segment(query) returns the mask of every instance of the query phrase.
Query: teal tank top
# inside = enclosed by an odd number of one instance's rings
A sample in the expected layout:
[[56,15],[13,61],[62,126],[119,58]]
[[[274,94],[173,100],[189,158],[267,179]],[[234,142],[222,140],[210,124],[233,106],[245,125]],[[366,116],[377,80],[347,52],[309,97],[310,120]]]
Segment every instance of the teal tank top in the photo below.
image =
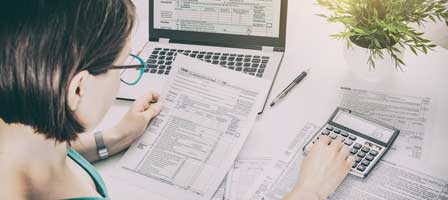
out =
[[85,170],[90,176],[94,182],[96,187],[97,192],[102,196],[102,198],[94,197],[86,197],[74,198],[66,199],[69,200],[108,200],[109,198],[105,184],[103,180],[99,174],[95,169],[88,161],[72,148],[69,148],[68,152],[68,156]]

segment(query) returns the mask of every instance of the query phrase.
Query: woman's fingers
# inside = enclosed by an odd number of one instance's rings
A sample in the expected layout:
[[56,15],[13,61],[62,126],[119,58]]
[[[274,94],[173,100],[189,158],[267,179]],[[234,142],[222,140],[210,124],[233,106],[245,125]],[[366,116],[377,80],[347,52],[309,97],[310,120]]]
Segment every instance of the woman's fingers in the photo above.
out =
[[159,94],[148,92],[142,96],[136,99],[136,100],[133,107],[135,111],[140,112],[145,112],[150,106],[152,101],[153,102],[157,102],[160,96]]
[[315,143],[319,145],[325,146],[329,145],[331,141],[331,138],[325,135],[321,135],[323,136],[320,136],[318,141]]
[[349,170],[351,169],[355,161],[355,157],[350,155],[350,156],[347,157],[346,162],[346,166],[348,169]]
[[153,103],[155,104],[151,104],[147,110],[143,113],[147,119],[151,119],[160,113],[161,109],[161,104],[159,103]]
[[342,141],[341,139],[335,139],[337,140],[333,140],[330,145],[330,148],[337,152],[339,152],[343,146]]

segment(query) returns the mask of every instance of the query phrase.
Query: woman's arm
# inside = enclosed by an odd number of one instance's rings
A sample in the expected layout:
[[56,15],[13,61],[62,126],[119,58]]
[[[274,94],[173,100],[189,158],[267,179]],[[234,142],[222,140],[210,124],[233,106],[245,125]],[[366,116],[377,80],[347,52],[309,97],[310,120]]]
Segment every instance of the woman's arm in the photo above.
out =
[[354,158],[350,155],[348,147],[342,144],[340,140],[333,141],[327,136],[323,136],[312,146],[311,150],[305,158],[302,163],[299,175],[299,179],[295,187],[283,200],[318,200],[325,199],[335,191],[336,189],[342,182],[350,170],[354,162]]
[[[160,112],[161,106],[159,103],[150,103],[154,101],[158,101],[159,97],[158,94],[149,93],[137,99],[123,118],[117,125],[110,129],[102,132],[104,143],[108,150],[110,156],[117,153],[127,148],[137,139],[143,134],[150,120]],[[92,162],[100,159],[99,158],[96,148],[96,144],[93,133],[81,133],[76,141],[72,142],[72,148],[84,156],[88,161]]]

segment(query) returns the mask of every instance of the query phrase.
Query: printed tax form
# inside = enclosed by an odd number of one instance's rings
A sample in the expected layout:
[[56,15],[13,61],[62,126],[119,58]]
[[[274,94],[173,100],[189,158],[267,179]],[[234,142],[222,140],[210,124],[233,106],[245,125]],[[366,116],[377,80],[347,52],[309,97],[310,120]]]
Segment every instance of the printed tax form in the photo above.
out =
[[269,88],[269,83],[265,80],[219,67],[184,56],[179,55],[176,59],[174,66],[174,71],[170,73],[168,83],[161,96],[162,111],[150,124],[144,135],[130,147],[120,162],[116,175],[123,181],[143,188],[151,194],[148,198],[155,199],[210,200],[234,162],[256,119],[258,110],[264,102],[264,98]]

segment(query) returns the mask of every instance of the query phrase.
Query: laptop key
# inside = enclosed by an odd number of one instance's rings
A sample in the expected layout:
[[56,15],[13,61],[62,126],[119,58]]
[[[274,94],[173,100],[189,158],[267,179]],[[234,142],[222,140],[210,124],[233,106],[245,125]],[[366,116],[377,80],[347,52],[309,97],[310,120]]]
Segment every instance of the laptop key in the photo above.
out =
[[212,61],[212,64],[218,64],[220,62],[218,61],[214,60],[216,61]]
[[160,48],[155,48],[155,50],[157,50],[158,51],[163,49]]
[[213,61],[209,59],[208,59],[204,61],[207,61],[205,62],[211,63]]
[[243,61],[243,58],[239,57],[235,59],[237,60],[235,61],[241,62],[239,61]]
[[157,69],[152,69],[151,68],[150,73],[156,73],[157,71]]
[[159,55],[166,55],[167,52],[163,51],[159,52]]
[[259,66],[259,64],[252,64],[253,69],[254,68],[258,68]]
[[165,69],[169,70],[173,67],[171,66],[167,66],[167,68]]
[[161,65],[157,68],[161,69],[165,69],[167,67],[165,65]]
[[228,66],[228,69],[234,70],[235,68],[236,67],[230,66]]
[[157,68],[157,65],[151,64],[150,65],[149,63],[148,68]]
[[263,65],[264,64],[267,64],[268,62],[268,60],[262,60]]
[[252,60],[250,58],[246,58],[242,61],[246,62],[250,62]]
[[247,72],[254,72],[257,70],[254,68],[244,68],[244,71]]
[[238,62],[237,61],[236,66],[242,66],[244,64],[242,62]]
[[222,65],[226,65],[227,63],[227,61],[222,61],[218,64]]
[[158,65],[162,65],[166,62],[162,60],[161,60],[157,62]]
[[261,73],[257,73],[256,76],[261,78],[263,75]]
[[264,69],[263,68],[259,68],[258,71],[258,73],[264,73]]
[[259,56],[253,56],[253,58],[255,58],[259,59],[261,57]]
[[153,51],[152,54],[154,55],[155,54],[159,54],[159,51],[155,50],[157,51]]
[[168,75],[170,71],[165,71],[165,73],[163,74]]
[[158,61],[156,60],[151,60],[153,59],[149,60],[146,62],[150,64],[154,64]]
[[191,54],[190,53],[190,57],[194,58],[198,55],[197,54],[193,54],[195,53]]
[[192,53],[196,54],[200,52],[198,51],[193,51]]
[[166,57],[167,56],[159,56],[159,60],[164,60]]
[[231,61],[235,61],[235,57],[229,57],[229,59],[227,60]]
[[219,60],[227,60],[228,57],[223,56],[219,58],[221,59]]
[[242,54],[238,54],[237,57],[244,57],[244,55]]
[[174,55],[174,52],[168,52],[167,55],[170,56]]
[[163,74],[164,72],[164,70],[160,70],[156,73],[159,74]]
[[175,58],[172,56],[170,56],[165,59],[167,60],[173,60]]
[[201,55],[201,54],[196,57],[200,59],[204,58],[204,55]]
[[266,68],[267,65],[266,64],[262,64],[261,63],[260,68]]
[[255,75],[255,73],[250,72],[249,74],[251,75]]
[[202,51],[200,52],[198,53],[200,54],[206,54],[206,52]]
[[262,56],[262,59],[269,59],[271,57],[266,56]]
[[228,65],[232,66],[235,65],[235,62],[228,62]]
[[243,67],[244,65],[244,67],[248,67],[252,64],[248,63],[244,63]]
[[147,73],[151,70],[149,68],[145,68],[144,71],[144,73]]
[[241,67],[236,67],[236,71],[240,71],[244,68]]
[[148,58],[153,59],[157,59],[158,57],[158,55],[152,55]]
[[207,59],[211,59],[213,57],[209,55],[207,55],[203,58]]
[[219,59],[219,56],[213,56],[212,59],[217,60]]
[[262,61],[259,59],[253,59],[252,62],[255,63],[260,63]]
[[183,50],[179,50],[181,49],[177,50],[177,52],[181,53],[185,51]]

